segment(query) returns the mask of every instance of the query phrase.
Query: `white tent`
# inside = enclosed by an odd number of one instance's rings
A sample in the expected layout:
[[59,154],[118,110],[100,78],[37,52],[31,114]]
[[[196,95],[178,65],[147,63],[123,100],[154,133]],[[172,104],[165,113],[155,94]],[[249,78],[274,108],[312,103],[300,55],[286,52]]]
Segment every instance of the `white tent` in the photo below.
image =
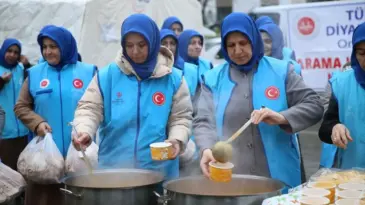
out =
[[204,35],[215,35],[215,33],[204,27],[202,22],[201,7],[200,3],[196,0],[0,0],[0,39],[1,43],[5,38],[11,37],[19,39],[23,45],[23,53],[29,57],[32,62],[36,62],[41,54],[37,43],[36,38],[41,28],[48,24],[52,24],[66,27],[72,32],[78,43],[78,49],[82,56],[83,61],[95,64],[99,67],[103,67],[114,59],[117,51],[120,47],[120,36],[121,24],[126,17],[134,13],[144,13],[151,17],[160,27],[165,18],[173,15],[179,17],[186,28],[196,29]]

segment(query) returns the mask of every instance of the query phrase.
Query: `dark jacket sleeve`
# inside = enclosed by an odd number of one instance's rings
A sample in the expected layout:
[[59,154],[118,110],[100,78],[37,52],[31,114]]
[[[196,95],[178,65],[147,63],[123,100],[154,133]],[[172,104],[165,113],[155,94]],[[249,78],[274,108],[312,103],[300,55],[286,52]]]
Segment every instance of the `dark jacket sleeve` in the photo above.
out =
[[318,133],[319,137],[321,140],[322,141],[329,144],[333,144],[331,137],[333,128],[336,124],[340,123],[338,110],[338,104],[337,100],[333,94],[332,93],[328,107],[328,109],[324,116],[324,118]]

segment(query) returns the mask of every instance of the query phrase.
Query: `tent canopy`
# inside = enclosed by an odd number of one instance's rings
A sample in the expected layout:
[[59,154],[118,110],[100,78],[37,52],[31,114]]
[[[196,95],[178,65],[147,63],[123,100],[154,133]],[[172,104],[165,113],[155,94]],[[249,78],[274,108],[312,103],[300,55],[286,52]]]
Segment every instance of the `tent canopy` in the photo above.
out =
[[52,24],[66,27],[72,32],[78,43],[79,52],[82,55],[83,61],[97,65],[100,68],[113,61],[120,46],[120,31],[123,20],[130,15],[134,13],[143,13],[151,17],[160,27],[166,18],[173,15],[180,18],[185,28],[189,28],[197,30],[206,36],[215,36],[214,32],[204,27],[202,22],[201,5],[197,0],[46,0],[29,0],[25,1],[21,0],[0,0],[0,39],[1,43],[5,38],[11,37],[19,39],[23,45],[23,54],[27,55],[30,61],[34,63],[38,61],[39,57],[41,56],[39,47],[36,40],[38,34],[42,27],[48,24]]

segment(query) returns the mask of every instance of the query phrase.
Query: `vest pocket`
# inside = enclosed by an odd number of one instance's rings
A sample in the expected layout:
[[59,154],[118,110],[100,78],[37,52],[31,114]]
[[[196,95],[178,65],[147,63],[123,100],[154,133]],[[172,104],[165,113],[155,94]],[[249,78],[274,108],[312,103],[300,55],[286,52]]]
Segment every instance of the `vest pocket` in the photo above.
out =
[[44,94],[51,93],[53,92],[53,89],[44,89],[36,91],[35,95],[36,93],[36,96]]

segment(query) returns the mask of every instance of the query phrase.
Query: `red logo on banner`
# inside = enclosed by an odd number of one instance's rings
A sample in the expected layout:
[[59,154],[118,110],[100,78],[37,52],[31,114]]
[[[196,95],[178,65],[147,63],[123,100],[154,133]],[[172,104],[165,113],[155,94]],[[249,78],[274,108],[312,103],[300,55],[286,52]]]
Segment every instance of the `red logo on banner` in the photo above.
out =
[[315,23],[313,19],[309,17],[304,17],[300,19],[299,20],[297,26],[297,27],[299,31],[302,35],[308,35],[312,34],[315,28]]
[[83,86],[83,82],[79,79],[75,79],[73,82],[73,86],[78,89],[82,88]]
[[278,98],[280,94],[279,90],[278,88],[274,86],[272,86],[268,87],[265,91],[265,94],[268,99],[270,99],[274,100]]
[[159,106],[163,105],[165,101],[165,97],[163,93],[159,92],[157,92],[153,95],[152,99],[154,103],[155,104]]

